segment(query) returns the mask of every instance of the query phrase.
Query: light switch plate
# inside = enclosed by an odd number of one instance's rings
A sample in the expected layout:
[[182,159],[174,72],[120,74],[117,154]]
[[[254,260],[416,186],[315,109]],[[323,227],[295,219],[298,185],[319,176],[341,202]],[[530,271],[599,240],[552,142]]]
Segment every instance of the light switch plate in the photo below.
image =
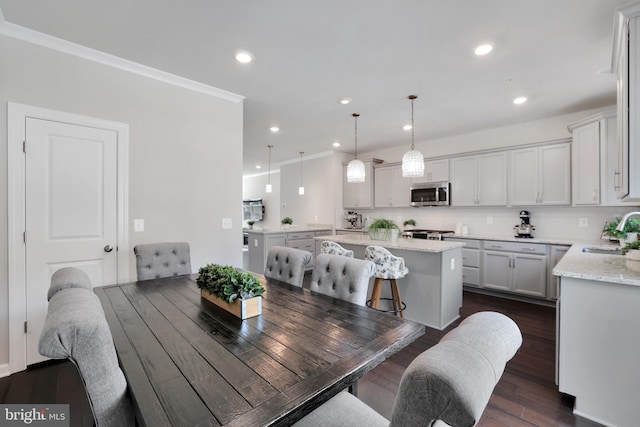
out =
[[144,230],[144,219],[134,219],[133,224],[134,232],[143,232]]
[[588,227],[588,218],[579,218],[579,227]]
[[222,221],[222,228],[225,229],[231,229],[232,227],[232,222],[231,218],[223,218]]

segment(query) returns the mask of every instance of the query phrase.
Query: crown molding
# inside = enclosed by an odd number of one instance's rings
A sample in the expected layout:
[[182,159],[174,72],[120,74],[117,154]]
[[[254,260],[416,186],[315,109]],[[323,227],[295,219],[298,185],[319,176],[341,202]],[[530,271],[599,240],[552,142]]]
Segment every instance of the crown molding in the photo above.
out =
[[11,23],[5,20],[0,9],[0,34],[9,37],[54,50],[139,75],[179,87],[229,101],[241,103],[246,97],[173,74],[150,67],[90,48]]

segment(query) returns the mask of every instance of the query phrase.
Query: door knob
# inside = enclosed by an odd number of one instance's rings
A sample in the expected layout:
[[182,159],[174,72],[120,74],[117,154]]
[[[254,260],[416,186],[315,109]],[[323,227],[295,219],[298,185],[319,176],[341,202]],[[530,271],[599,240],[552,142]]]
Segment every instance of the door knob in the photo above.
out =
[[108,253],[112,251],[113,249],[112,245],[107,245],[104,247],[104,251]]

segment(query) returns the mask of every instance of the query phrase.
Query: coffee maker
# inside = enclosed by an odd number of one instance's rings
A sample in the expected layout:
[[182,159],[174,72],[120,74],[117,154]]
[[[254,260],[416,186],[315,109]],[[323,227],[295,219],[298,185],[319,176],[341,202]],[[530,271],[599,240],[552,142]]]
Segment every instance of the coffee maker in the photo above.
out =
[[521,210],[519,214],[521,221],[520,225],[515,225],[514,228],[517,234],[514,236],[517,238],[533,238],[532,232],[536,228],[530,224],[530,216],[529,211]]
[[345,218],[348,224],[347,228],[354,229],[361,229],[362,227],[362,215],[356,212],[352,211],[347,211],[345,214]]

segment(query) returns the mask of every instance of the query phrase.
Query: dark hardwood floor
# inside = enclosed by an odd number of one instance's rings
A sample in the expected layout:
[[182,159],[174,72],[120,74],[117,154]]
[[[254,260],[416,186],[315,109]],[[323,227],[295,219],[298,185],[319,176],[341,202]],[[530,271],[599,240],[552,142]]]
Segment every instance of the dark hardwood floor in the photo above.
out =
[[[507,366],[478,425],[495,427],[544,426],[598,426],[598,424],[572,414],[572,399],[559,393],[555,384],[555,308],[542,306],[465,291],[461,319],[475,312],[488,310],[501,312],[510,317],[518,324],[523,334],[523,345]],[[71,426],[91,426],[93,421],[81,380],[74,366],[68,361],[54,361],[31,367],[25,371],[0,379],[0,403],[69,403],[71,410]],[[403,371],[418,354],[436,344],[443,335],[457,323],[444,331],[427,328],[425,335],[366,375],[358,384],[358,396],[384,416],[390,418],[399,382]]]

